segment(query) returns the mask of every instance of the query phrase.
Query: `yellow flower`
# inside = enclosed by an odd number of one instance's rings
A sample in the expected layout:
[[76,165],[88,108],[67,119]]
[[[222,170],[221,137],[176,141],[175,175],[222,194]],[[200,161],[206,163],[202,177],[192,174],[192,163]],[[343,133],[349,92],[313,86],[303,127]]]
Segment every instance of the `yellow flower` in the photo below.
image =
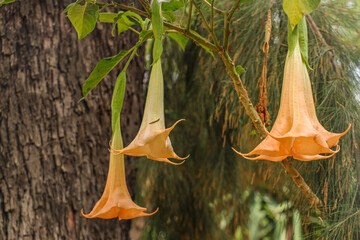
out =
[[[106,184],[105,189],[102,196],[89,214],[84,214],[82,209],[81,211],[83,216],[87,218],[102,218],[104,219],[119,218],[119,220],[136,218],[137,217],[148,216],[152,215],[158,211],[158,209],[152,213],[144,213],[147,209],[139,206],[135,204],[132,200],[127,188],[125,177],[124,159],[124,155],[118,155],[110,154],[110,163],[108,175]],[[115,131],[112,143],[112,148],[122,148],[122,141],[119,127]]]
[[[277,118],[271,131],[268,135],[254,150],[247,154],[243,154],[234,150],[246,159],[255,160],[263,159],[273,161],[281,161],[289,156],[299,160],[306,161],[329,158],[340,150],[338,144],[340,137],[347,133],[350,127],[343,133],[332,133],[327,131],[319,122],[317,118],[311,88],[311,84],[305,63],[303,62],[300,50],[299,41],[297,41],[294,50],[288,52],[285,65],[284,76],[281,98],[280,109]],[[329,148],[336,146],[335,151]],[[259,155],[251,158],[252,155]]]
[[183,119],[179,120],[171,127],[165,129],[164,106],[164,96],[163,77],[161,65],[161,60],[159,59],[153,66],[151,73],[145,107],[144,114],[139,132],[135,138],[126,148],[119,150],[115,148],[111,149],[119,154],[124,154],[134,156],[145,156],[150,159],[158,161],[170,163],[176,165],[182,164],[184,161],[177,163],[169,161],[168,158],[172,158],[180,160],[185,160],[188,156],[184,158],[179,157],[173,150],[169,136],[172,129]]

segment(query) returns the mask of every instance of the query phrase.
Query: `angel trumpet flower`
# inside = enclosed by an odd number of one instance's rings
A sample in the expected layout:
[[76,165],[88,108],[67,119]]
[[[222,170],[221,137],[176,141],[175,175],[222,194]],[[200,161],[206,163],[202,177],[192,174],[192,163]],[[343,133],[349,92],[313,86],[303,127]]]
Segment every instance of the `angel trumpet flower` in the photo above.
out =
[[[110,163],[108,175],[106,184],[105,189],[100,199],[89,214],[84,214],[82,209],[81,211],[83,216],[87,218],[102,218],[104,219],[119,218],[119,220],[137,218],[135,217],[149,216],[155,214],[158,210],[158,209],[151,213],[144,213],[147,209],[139,206],[133,202],[127,188],[125,177],[124,159],[124,155],[118,155],[110,154]],[[122,141],[120,131],[120,127],[115,131],[112,143],[112,147],[117,148],[122,148]]]
[[[260,160],[281,161],[289,156],[302,161],[307,161],[330,158],[341,149],[338,145],[340,137],[347,133],[350,127],[343,133],[332,133],[327,131],[319,122],[317,118],[311,89],[311,85],[305,62],[303,62],[298,37],[293,50],[288,52],[285,64],[284,76],[279,113],[271,131],[265,139],[253,150],[247,154],[243,154],[234,150],[236,152],[247,159],[254,160]],[[335,151],[329,148],[336,146]],[[259,155],[255,157],[248,156]]]
[[171,131],[178,123],[184,119],[179,120],[171,127],[165,129],[164,106],[163,98],[164,100],[163,78],[161,65],[161,61],[160,59],[153,65],[150,77],[149,84],[144,113],[139,132],[135,138],[128,146],[120,150],[113,148],[111,149],[119,154],[135,156],[145,156],[150,159],[163,162],[170,163],[176,165],[182,164],[184,161],[177,163],[172,162],[167,158],[172,158],[180,160],[185,160],[188,156],[184,158],[179,157],[174,151],[169,136]]

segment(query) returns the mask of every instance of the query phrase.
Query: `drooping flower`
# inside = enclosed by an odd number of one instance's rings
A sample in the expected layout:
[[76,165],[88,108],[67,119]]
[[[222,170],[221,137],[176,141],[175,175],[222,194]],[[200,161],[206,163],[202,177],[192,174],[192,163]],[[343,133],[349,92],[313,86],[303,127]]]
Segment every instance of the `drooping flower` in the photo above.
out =
[[[340,137],[347,133],[350,127],[343,133],[332,133],[327,131],[320,123],[317,118],[312,93],[310,80],[305,62],[303,61],[300,48],[299,37],[297,36],[293,49],[288,51],[287,57],[285,63],[284,76],[279,113],[271,131],[265,139],[253,150],[247,154],[243,154],[234,150],[236,152],[247,159],[254,160],[260,160],[281,161],[289,156],[291,156],[298,160],[307,161],[330,158],[340,150],[338,144]],[[335,151],[330,148],[336,146]],[[248,156],[259,155],[255,157]]]
[[180,160],[185,160],[188,156],[184,158],[179,157],[174,151],[169,136],[171,131],[182,119],[177,121],[174,125],[169,128],[165,128],[164,105],[164,94],[163,77],[161,65],[161,59],[154,63],[152,69],[150,77],[143,119],[138,133],[134,140],[126,147],[120,150],[115,148],[111,149],[119,154],[135,156],[145,156],[150,159],[158,161],[170,163],[176,165],[182,164],[184,161],[177,163],[172,162],[167,158],[172,158]]
[[[147,209],[139,206],[133,202],[127,188],[125,177],[124,156],[121,154],[115,155],[111,153],[110,158],[109,170],[106,184],[105,189],[100,199],[89,214],[84,214],[82,209],[81,211],[83,216],[87,218],[102,218],[104,219],[119,218],[119,220],[136,218],[137,217],[148,216],[152,215],[158,211],[158,209],[151,213],[144,213]],[[122,139],[119,126],[114,133],[113,139],[111,144],[113,148],[122,148]]]

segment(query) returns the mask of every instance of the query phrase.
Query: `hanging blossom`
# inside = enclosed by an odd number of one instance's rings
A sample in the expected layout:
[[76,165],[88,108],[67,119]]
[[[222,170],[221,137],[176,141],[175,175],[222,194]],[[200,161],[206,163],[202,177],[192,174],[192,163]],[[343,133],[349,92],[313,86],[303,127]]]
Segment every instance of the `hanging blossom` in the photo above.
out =
[[[268,136],[253,150],[247,154],[243,154],[234,150],[237,153],[247,159],[254,160],[260,160],[281,161],[287,157],[291,156],[298,160],[307,161],[330,158],[340,150],[338,143],[340,138],[347,133],[351,125],[348,128],[344,133],[332,133],[327,131],[320,123],[317,118],[311,88],[311,84],[306,65],[302,58],[299,41],[299,36],[297,36],[294,49],[288,51],[285,64],[284,77],[281,98],[280,109],[276,120],[270,133],[267,132]],[[330,148],[336,146],[335,151]],[[259,155],[254,157],[248,156]],[[307,40],[307,32],[306,34],[306,42]]]
[[177,164],[167,159],[172,158],[180,160],[185,160],[188,156],[184,158],[179,157],[174,151],[169,136],[171,131],[179,122],[185,119],[178,120],[174,125],[169,128],[165,128],[164,105],[164,94],[163,77],[161,65],[161,59],[154,63],[152,69],[150,77],[143,119],[138,133],[134,140],[124,149],[120,149],[112,148],[112,151],[117,152],[117,154],[122,154],[134,156],[145,156],[150,159],[163,162],[170,163],[176,165],[182,164],[184,161]]
[[[119,220],[126,219],[132,219],[137,217],[148,216],[155,214],[158,210],[157,208],[153,213],[144,213],[147,209],[139,206],[133,202],[127,188],[125,177],[124,155],[120,154],[116,155],[112,154],[111,153],[110,158],[109,170],[106,184],[105,189],[100,199],[89,214],[84,214],[82,209],[81,211],[83,216],[87,218],[102,218],[104,219],[119,218]],[[111,143],[113,148],[122,148],[122,139],[119,125],[115,130],[112,143]]]

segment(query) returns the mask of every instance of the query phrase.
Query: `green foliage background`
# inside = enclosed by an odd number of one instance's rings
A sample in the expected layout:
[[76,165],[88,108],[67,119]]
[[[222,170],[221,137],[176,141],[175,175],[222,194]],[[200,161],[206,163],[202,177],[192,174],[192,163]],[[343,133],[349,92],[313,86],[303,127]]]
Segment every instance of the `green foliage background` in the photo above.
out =
[[[298,225],[294,219],[301,217],[302,237],[308,239],[360,239],[360,196],[359,155],[355,147],[360,141],[359,82],[360,53],[359,48],[360,10],[359,1],[322,1],[317,9],[311,15],[330,48],[324,45],[317,37],[312,26],[308,22],[309,40],[309,64],[314,70],[309,72],[319,120],[328,131],[343,132],[351,122],[352,128],[340,141],[341,151],[332,159],[308,162],[292,161],[314,192],[324,201],[327,213],[321,214],[314,209],[279,164],[265,161],[251,161],[243,159],[232,151],[231,146],[246,153],[259,143],[259,136],[252,134],[254,129],[238,99],[231,80],[227,75],[220,59],[214,58],[190,41],[184,51],[169,37],[164,41],[163,64],[165,84],[165,102],[167,127],[182,117],[187,120],[174,129],[171,138],[175,151],[181,156],[192,155],[183,165],[175,167],[146,160],[139,160],[138,188],[143,190],[140,196],[145,202],[145,206],[159,206],[159,213],[149,218],[143,237],[145,239],[285,239],[286,234],[299,233]],[[259,81],[264,55],[261,49],[264,40],[266,16],[270,1],[255,0],[240,5],[240,10],[235,13],[231,38],[231,48],[236,64],[244,67],[247,72],[240,74],[255,105],[257,101]],[[279,107],[283,70],[287,49],[287,20],[280,1],[274,1],[272,8],[272,29],[268,62],[267,88],[271,120],[275,121]],[[207,34],[199,19],[194,19],[191,27]],[[215,6],[225,9],[231,5],[232,1],[217,1]],[[330,58],[330,53],[334,54],[334,63],[341,71],[337,74]],[[215,21],[216,26],[223,26],[222,17]],[[208,12],[204,5],[203,11]]]

